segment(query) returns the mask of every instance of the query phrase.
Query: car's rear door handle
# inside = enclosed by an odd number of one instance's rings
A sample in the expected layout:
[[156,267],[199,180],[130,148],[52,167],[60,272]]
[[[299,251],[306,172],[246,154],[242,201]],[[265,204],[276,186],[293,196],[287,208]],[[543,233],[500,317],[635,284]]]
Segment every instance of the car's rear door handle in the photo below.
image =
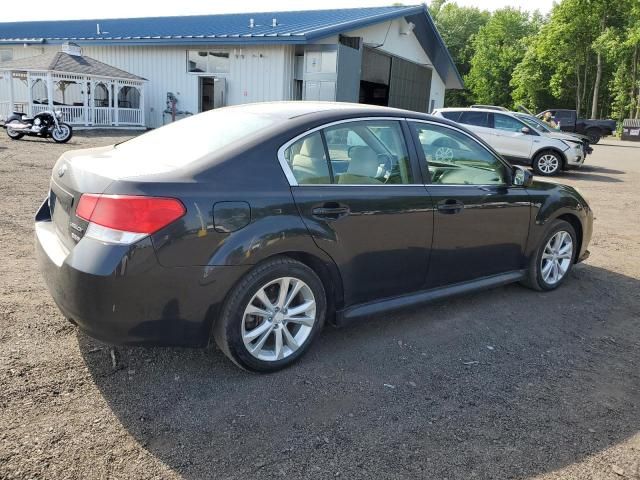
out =
[[440,213],[447,214],[454,214],[462,212],[464,208],[464,204],[458,200],[454,199],[447,199],[439,202],[438,201],[437,208]]
[[317,207],[312,209],[312,214],[315,216],[333,219],[336,219],[342,216],[346,215],[350,213],[349,207],[340,205],[333,203],[328,203],[321,207]]

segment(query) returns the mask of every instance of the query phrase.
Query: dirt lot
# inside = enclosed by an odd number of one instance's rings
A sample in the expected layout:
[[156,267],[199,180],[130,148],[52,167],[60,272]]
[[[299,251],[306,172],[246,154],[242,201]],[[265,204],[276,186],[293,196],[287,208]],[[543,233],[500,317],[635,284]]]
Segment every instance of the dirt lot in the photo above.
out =
[[63,150],[113,143],[127,134],[77,135],[67,147],[36,139],[11,142],[0,130],[0,257],[0,478],[307,478],[438,479],[507,478],[640,479],[640,145],[609,140],[598,146],[583,170],[566,174],[560,180],[579,187],[597,214],[591,259],[575,268],[566,286],[545,295],[513,285],[359,323],[343,329],[328,328],[299,365],[270,376],[250,375],[235,368],[214,346],[206,350],[115,348],[115,368],[109,347],[87,338],[61,316],[46,291],[35,265],[32,242],[32,216],[46,193],[51,167]]

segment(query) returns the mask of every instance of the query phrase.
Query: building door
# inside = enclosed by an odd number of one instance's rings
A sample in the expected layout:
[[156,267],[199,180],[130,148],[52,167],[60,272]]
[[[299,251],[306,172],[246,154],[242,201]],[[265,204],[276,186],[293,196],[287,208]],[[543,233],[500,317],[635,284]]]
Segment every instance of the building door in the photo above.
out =
[[221,107],[225,105],[226,101],[226,79],[221,77],[209,77],[201,76],[199,79],[199,111],[202,112]]

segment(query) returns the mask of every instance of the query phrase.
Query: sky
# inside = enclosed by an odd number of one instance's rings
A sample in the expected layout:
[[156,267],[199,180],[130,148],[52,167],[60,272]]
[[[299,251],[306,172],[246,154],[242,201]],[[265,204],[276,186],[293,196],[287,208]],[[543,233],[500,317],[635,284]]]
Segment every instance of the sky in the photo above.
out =
[[[58,1],[44,0],[36,0],[28,1],[28,7],[17,1],[3,0],[0,9],[0,22],[44,20],[86,19],[187,15],[206,14],[296,10],[342,8],[391,5],[395,0],[252,0],[241,0],[236,2],[204,0],[181,0],[177,2],[168,0],[151,1],[145,0],[111,0],[107,1],[67,0]],[[543,13],[549,12],[554,0],[455,0],[458,4],[492,10],[506,6],[519,7],[524,10],[538,9]],[[401,2],[408,5],[419,4],[420,0],[405,0]]]

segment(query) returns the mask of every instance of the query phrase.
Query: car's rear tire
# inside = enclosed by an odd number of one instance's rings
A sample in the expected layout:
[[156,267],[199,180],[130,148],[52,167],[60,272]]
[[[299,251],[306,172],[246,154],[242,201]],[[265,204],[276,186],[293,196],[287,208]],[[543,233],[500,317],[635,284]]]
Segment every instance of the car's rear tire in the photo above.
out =
[[540,291],[548,291],[558,288],[567,278],[573,266],[577,251],[577,239],[575,230],[571,224],[563,220],[554,220],[537,249],[531,258],[526,278],[522,283],[528,287]]
[[533,160],[533,169],[536,174],[542,176],[552,176],[557,175],[561,172],[563,165],[563,160],[561,156],[558,152],[549,150],[538,153]]
[[596,144],[600,141],[602,137],[600,131],[596,129],[588,129],[586,133],[589,138],[590,144]]
[[278,257],[259,265],[246,275],[232,290],[214,327],[213,336],[220,349],[238,366],[253,372],[271,372],[289,366],[304,354],[324,324],[327,304],[324,286],[314,271],[302,263],[287,257]]

